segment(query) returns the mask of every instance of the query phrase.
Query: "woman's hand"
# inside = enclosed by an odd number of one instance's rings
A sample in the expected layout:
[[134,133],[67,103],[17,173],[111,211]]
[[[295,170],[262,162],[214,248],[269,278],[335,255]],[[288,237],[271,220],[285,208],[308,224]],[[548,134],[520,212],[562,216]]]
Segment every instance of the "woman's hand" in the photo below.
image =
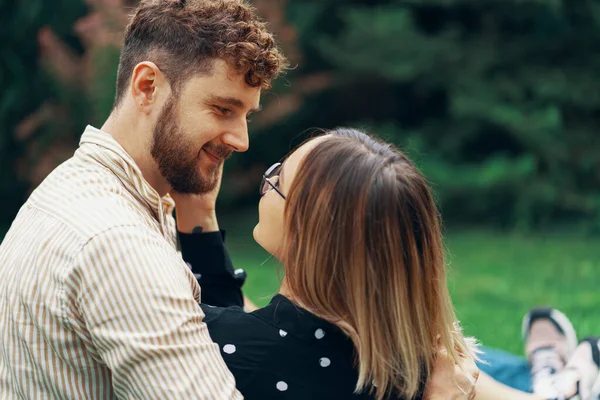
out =
[[213,232],[219,231],[219,227],[216,215],[216,202],[221,184],[223,169],[223,164],[221,164],[218,174],[218,181],[215,187],[212,191],[202,195],[196,195],[184,194],[173,191],[170,194],[176,205],[176,212],[177,228],[179,232],[188,233]]
[[448,357],[446,350],[443,347],[438,354],[437,360],[425,389],[424,400],[470,400],[474,399],[476,394],[475,385],[479,376],[479,370],[473,360],[462,359],[462,365],[458,365]]

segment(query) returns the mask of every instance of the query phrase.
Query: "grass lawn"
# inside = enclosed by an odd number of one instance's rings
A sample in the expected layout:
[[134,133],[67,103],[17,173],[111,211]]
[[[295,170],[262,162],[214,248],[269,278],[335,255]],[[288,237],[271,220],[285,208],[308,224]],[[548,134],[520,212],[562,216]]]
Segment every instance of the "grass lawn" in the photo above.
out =
[[[447,232],[450,286],[458,314],[467,334],[476,336],[484,345],[501,348],[518,354],[522,353],[522,342],[520,336],[520,320],[530,307],[538,305],[549,305],[559,308],[571,318],[580,337],[592,334],[600,335],[600,238],[588,239],[563,235],[519,235],[481,231],[451,231]],[[277,290],[281,268],[252,240],[253,221],[257,220],[252,214],[233,219],[224,219],[221,224],[228,232],[228,245],[235,267],[247,269],[248,278],[245,288],[245,293],[259,305],[264,305]]]

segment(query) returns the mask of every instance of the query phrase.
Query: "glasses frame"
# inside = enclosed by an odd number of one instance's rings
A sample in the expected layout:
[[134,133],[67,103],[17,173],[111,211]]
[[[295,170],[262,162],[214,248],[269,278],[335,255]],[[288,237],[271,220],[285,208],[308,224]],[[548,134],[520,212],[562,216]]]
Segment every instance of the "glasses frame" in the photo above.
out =
[[[282,163],[278,162],[267,169],[265,173],[263,174],[261,183],[259,191],[260,195],[262,196],[272,189],[276,191],[285,201],[286,197],[279,189],[270,179],[270,175],[276,170],[282,166]],[[265,182],[272,188],[264,190]]]

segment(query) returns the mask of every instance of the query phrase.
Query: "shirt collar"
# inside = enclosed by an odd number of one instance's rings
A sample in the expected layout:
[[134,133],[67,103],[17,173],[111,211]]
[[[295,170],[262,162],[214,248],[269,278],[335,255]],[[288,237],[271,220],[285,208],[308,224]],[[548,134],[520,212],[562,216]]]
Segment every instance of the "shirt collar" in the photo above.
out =
[[168,194],[161,198],[158,193],[145,179],[139,167],[127,152],[111,135],[92,126],[88,125],[85,130],[80,140],[80,146],[79,150],[109,169],[121,180],[127,190],[137,198],[141,203],[146,204],[149,209],[158,216],[165,214],[170,215],[174,209],[175,203]]
[[284,336],[289,334],[298,338],[331,347],[338,347],[340,346],[354,348],[351,340],[339,327],[313,314],[307,310],[294,304],[287,298],[280,294],[276,294],[267,306],[252,313],[281,329],[280,335]]

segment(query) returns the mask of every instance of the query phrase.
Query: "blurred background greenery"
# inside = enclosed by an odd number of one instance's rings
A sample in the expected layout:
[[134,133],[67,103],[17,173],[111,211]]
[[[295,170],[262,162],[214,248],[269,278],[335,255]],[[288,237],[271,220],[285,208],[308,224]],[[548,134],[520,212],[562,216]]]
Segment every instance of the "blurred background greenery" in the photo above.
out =
[[[600,0],[252,0],[280,39],[282,47],[296,68],[263,95],[263,111],[250,123],[251,149],[229,160],[219,206],[236,264],[249,269],[248,293],[261,304],[278,286],[276,267],[251,240],[251,229],[256,220],[257,185],[264,169],[301,141],[311,129],[349,125],[362,127],[400,146],[415,160],[433,184],[445,219],[451,265],[451,285],[459,313],[469,333],[478,335],[485,343],[519,351],[519,318],[531,305],[555,304],[571,315],[582,332],[600,334],[598,285],[600,270],[600,78]],[[3,205],[0,215],[0,238],[33,188],[59,163],[70,157],[86,124],[100,126],[111,110],[122,29],[136,0],[5,0],[0,3],[0,190]]]

